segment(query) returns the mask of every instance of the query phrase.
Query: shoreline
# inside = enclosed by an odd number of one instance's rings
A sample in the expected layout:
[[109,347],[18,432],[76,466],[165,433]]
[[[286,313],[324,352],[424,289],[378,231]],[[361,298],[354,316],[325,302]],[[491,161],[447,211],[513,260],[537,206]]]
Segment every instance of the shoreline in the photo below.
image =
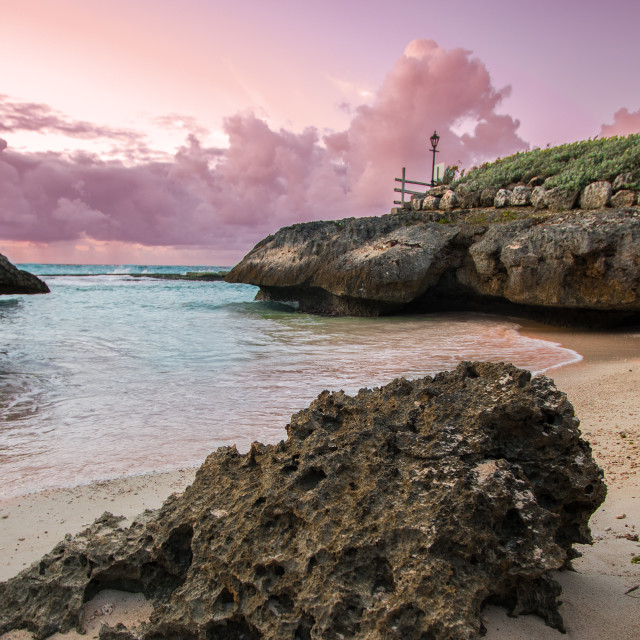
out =
[[[556,328],[517,319],[521,335],[555,342],[582,355],[581,361],[555,367],[545,372],[568,397],[580,419],[583,437],[591,443],[595,459],[604,470],[608,491],[607,499],[590,521],[595,545],[577,545],[584,556],[573,563],[576,572],[564,571],[555,575],[563,587],[561,612],[567,629],[566,638],[599,640],[604,633],[624,639],[640,636],[639,589],[629,593],[624,592],[640,583],[640,564],[631,564],[631,558],[640,554],[640,542],[632,540],[640,531],[640,331],[595,333]],[[75,534],[106,511],[130,518],[147,509],[156,509],[171,493],[184,491],[195,475],[196,468],[160,473],[132,476],[70,488],[46,490],[0,501],[0,581],[6,580],[40,558],[68,533]],[[488,640],[543,640],[564,637],[534,616],[507,617],[505,609],[487,606],[485,614]],[[124,603],[135,596],[127,596],[104,622],[133,621],[131,617],[115,618],[119,610],[122,615],[128,610]],[[32,637],[21,632],[10,632],[1,637],[6,640]],[[88,624],[89,637],[98,631]],[[56,637],[80,637],[74,633]],[[89,608],[95,609],[95,603],[87,603]]]

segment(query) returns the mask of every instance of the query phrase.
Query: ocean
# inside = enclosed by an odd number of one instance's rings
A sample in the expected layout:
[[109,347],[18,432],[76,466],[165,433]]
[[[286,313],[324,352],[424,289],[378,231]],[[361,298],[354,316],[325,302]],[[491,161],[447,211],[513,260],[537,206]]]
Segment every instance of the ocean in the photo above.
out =
[[217,446],[234,444],[244,452],[254,440],[273,444],[286,437],[285,428],[292,414],[305,407],[324,389],[356,393],[360,388],[384,385],[397,376],[420,377],[454,367],[462,360],[508,361],[536,372],[579,360],[580,355],[557,344],[520,335],[514,321],[482,314],[442,314],[377,318],[332,318],[299,313],[287,305],[254,301],[257,287],[238,284],[135,278],[130,274],[173,273],[221,270],[221,266],[63,265],[25,264],[18,266],[40,276],[51,288],[50,295],[0,296],[0,499],[54,487],[71,486],[122,476],[199,465]]

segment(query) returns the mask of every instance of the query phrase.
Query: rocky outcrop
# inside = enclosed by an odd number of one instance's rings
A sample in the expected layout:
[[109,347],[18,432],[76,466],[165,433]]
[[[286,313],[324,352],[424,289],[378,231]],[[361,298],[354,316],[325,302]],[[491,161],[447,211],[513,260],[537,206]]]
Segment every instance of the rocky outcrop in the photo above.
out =
[[0,254],[0,295],[19,294],[28,294],[49,293],[49,288],[43,281],[30,273],[19,269],[9,262],[5,256]]
[[497,210],[438,213],[414,212],[371,218],[349,219],[337,222],[315,222],[284,228],[261,242],[227,275],[227,281],[259,285],[261,299],[297,302],[302,310],[332,314],[375,315],[403,312],[424,312],[456,309],[501,312],[533,317],[558,324],[608,325],[640,317],[640,216],[635,211],[610,209],[594,212],[574,212],[556,215],[521,208],[522,218]]
[[246,456],[226,447],[209,456],[184,494],[170,498],[158,512],[146,512],[128,528],[119,528],[119,519],[106,514],[74,539],[69,536],[37,563],[0,587],[0,633],[26,627],[40,638],[79,626],[82,604],[105,588],[142,592],[154,601],[154,610],[148,623],[137,629],[103,627],[99,637],[132,640],[278,639],[432,639],[468,640],[482,635],[481,609],[485,603],[502,604],[513,614],[536,613],[554,628],[563,629],[557,600],[560,590],[548,571],[565,567],[576,554],[571,545],[590,542],[588,518],[606,496],[601,471],[593,461],[589,445],[581,439],[571,405],[551,381],[504,364],[462,363],[456,370],[413,381],[399,379],[377,390],[362,389],[356,397],[324,391],[308,408],[291,417],[286,441],[268,447],[255,442]]

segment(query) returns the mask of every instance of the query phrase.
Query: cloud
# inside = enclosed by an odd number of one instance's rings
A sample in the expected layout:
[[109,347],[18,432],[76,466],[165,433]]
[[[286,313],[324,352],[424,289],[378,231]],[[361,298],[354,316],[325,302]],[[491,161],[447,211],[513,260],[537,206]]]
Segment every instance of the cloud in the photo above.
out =
[[600,137],[624,136],[635,133],[640,133],[640,109],[635,112],[629,112],[627,108],[622,108],[614,114],[614,120],[613,124],[603,124],[600,133]]
[[83,139],[106,138],[129,143],[140,143],[146,138],[143,134],[131,130],[108,127],[94,124],[89,122],[73,120],[56,111],[46,104],[15,100],[6,95],[0,94],[0,131],[12,132],[17,131],[28,131],[48,134],[59,133],[70,137]]
[[[180,126],[190,134],[172,158],[139,160],[134,165],[81,152],[73,155],[17,153],[0,145],[0,238],[14,242],[68,242],[125,243],[140,246],[177,246],[246,251],[259,239],[284,225],[307,220],[381,214],[388,211],[394,198],[394,179],[405,165],[412,180],[430,180],[431,160],[429,137],[435,128],[441,136],[439,160],[468,166],[528,147],[517,135],[518,121],[496,111],[509,89],[494,89],[486,66],[464,49],[445,50],[430,40],[416,40],[409,45],[370,100],[352,110],[348,129],[321,137],[314,126],[299,132],[276,130],[250,112],[227,116],[222,125],[229,144],[224,148],[207,147],[201,142],[207,131],[190,118],[172,114],[161,121],[168,126]],[[2,130],[63,131],[72,136],[102,135],[117,140],[140,142],[128,132],[70,120],[43,105],[16,103],[4,98],[0,103]],[[462,134],[459,123],[467,123]]]

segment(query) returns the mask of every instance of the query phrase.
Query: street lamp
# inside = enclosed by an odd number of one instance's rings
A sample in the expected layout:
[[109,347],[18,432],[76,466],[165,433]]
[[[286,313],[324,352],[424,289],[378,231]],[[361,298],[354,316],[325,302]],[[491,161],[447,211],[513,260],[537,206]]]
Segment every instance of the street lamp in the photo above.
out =
[[435,159],[437,151],[436,148],[438,144],[440,138],[435,130],[433,134],[430,138],[430,142],[432,147],[433,156],[432,173],[431,183],[431,187],[435,186]]

